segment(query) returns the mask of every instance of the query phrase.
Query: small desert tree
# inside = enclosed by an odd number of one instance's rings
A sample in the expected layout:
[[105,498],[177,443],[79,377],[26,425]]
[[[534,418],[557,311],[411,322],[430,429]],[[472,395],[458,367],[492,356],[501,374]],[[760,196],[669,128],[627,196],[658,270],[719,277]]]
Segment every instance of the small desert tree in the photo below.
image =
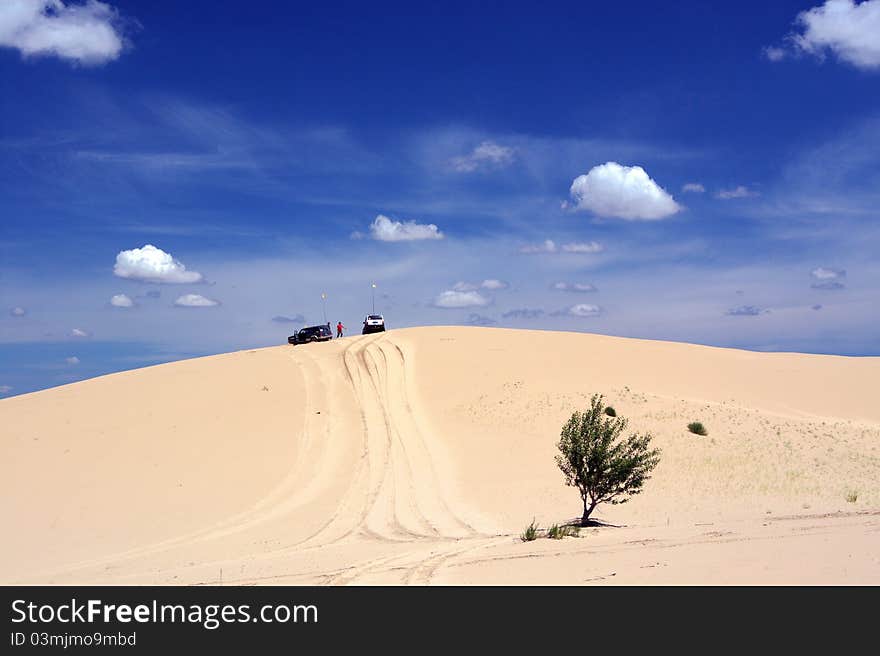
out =
[[590,515],[599,503],[608,502],[612,504],[625,503],[630,495],[638,494],[650,473],[659,462],[660,450],[649,449],[650,435],[633,434],[625,439],[620,438],[628,423],[625,418],[605,415],[602,395],[593,395],[589,409],[583,413],[576,411],[562,429],[558,447],[560,453],[555,460],[565,476],[567,485],[577,487],[583,502],[582,526],[588,525]]

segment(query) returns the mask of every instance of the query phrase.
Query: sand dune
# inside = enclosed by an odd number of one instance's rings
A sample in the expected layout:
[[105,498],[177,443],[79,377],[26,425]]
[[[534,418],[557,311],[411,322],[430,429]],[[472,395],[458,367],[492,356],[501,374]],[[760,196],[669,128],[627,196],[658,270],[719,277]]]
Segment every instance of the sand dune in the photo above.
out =
[[[296,347],[280,346],[150,367],[0,401],[0,423],[3,427],[0,576],[2,583],[293,583],[880,583],[880,358],[769,354],[581,334],[470,328],[417,328]],[[585,529],[579,538],[522,543],[517,535],[534,517],[542,527],[578,516],[579,495],[565,486],[553,460],[559,428],[574,409],[582,409],[596,391],[631,421],[630,429],[651,432],[664,457],[644,492],[628,504],[598,508],[598,518],[614,526]],[[696,419],[708,426],[708,437],[692,436],[685,426]]]

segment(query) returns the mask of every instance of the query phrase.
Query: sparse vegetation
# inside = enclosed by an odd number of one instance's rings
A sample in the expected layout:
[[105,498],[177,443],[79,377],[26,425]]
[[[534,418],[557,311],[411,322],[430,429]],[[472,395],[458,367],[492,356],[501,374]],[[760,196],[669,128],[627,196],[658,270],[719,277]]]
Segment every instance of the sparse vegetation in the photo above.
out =
[[616,417],[617,413],[614,407],[608,405],[605,409],[605,414],[608,416],[612,417]]
[[650,434],[641,435],[633,434],[624,440],[620,438],[628,423],[625,418],[606,416],[602,395],[593,395],[589,409],[585,412],[575,411],[563,427],[557,446],[560,452],[556,457],[557,464],[565,476],[566,484],[578,488],[583,504],[581,526],[587,526],[592,512],[601,503],[617,504],[626,502],[630,496],[640,493],[651,472],[659,462],[660,450],[648,448],[652,438]]
[[526,528],[523,532],[520,537],[521,541],[525,542],[530,541],[537,539],[538,535],[538,528],[534,518],[531,523]]
[[846,495],[846,501],[849,503],[856,503],[858,499],[858,492],[854,490],[850,490]]
[[704,425],[700,422],[690,422],[687,427],[690,432],[700,436],[704,436],[708,435],[708,432]]
[[566,537],[579,537],[579,527],[568,524],[561,525],[555,524],[547,531],[547,537],[553,539],[562,539]]

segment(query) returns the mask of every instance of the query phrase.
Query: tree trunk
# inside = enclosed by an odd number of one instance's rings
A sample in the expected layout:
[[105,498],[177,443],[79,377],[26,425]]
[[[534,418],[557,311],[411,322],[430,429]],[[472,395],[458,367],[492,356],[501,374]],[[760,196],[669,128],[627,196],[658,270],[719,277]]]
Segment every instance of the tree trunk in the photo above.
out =
[[589,518],[597,503],[592,503],[588,506],[586,498],[584,500],[584,509],[581,521],[581,526],[585,527],[589,525]]

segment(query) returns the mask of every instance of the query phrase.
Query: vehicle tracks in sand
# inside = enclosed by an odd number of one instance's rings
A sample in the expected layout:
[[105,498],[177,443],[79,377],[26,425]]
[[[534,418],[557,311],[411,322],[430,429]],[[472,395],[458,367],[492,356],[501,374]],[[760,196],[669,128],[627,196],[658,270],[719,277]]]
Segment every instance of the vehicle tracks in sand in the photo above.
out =
[[[50,578],[120,579],[141,582],[173,579],[196,582],[211,570],[253,572],[240,577],[240,581],[273,579],[273,570],[288,572],[278,576],[316,578],[332,584],[354,582],[371,573],[397,567],[406,570],[405,583],[427,583],[438,567],[448,560],[499,538],[476,527],[459,508],[454,509],[445,492],[451,472],[441,469],[432,455],[432,435],[424,429],[411,403],[406,351],[389,333],[355,338],[335,355],[301,346],[289,356],[304,384],[302,424],[290,437],[298,442],[286,475],[250,508],[203,529],[100,558],[81,561],[49,574]],[[308,555],[337,546],[348,554],[378,552],[382,554],[329,574]],[[316,519],[315,503],[327,509],[326,520]]]
[[405,372],[406,360],[401,348],[386,335],[357,338],[341,353],[343,369],[357,405],[360,422],[360,458],[349,485],[332,515],[318,532],[303,541],[288,545],[286,549],[325,547],[352,538],[398,543],[411,541],[444,540],[484,535],[451,510],[423,433],[410,403]]

